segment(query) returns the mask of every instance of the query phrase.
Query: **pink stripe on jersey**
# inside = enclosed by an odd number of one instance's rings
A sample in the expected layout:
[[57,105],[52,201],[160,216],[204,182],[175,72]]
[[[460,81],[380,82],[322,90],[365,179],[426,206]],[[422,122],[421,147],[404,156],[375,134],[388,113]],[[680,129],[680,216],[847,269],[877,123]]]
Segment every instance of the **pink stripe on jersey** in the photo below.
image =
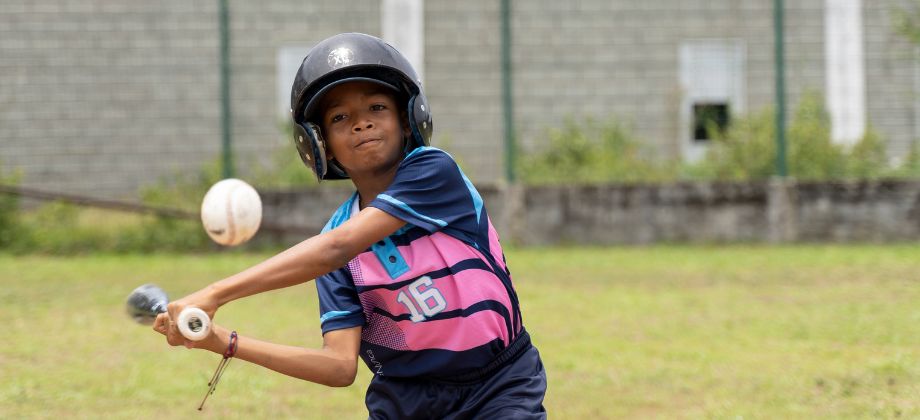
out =
[[381,285],[419,277],[428,273],[452,266],[461,261],[473,258],[488,261],[482,258],[482,253],[460,241],[440,231],[430,235],[416,239],[408,246],[400,246],[398,249],[403,258],[411,269],[396,279],[390,279],[388,272],[371,250],[356,256],[361,267],[363,280],[359,285],[364,286]]
[[[453,318],[415,323],[408,320],[398,322],[398,327],[404,335],[398,339],[391,336],[379,343],[371,341],[377,334],[373,331],[368,331],[363,337],[374,344],[383,345],[399,350],[412,350],[441,349],[453,351],[462,351],[477,347],[496,339],[496,331],[502,332],[501,336],[506,346],[510,341],[503,316],[493,311],[481,311],[464,318]],[[385,323],[369,323],[369,325],[385,325]],[[401,345],[393,346],[397,342],[407,347],[401,349]]]
[[[413,324],[409,329],[403,327],[406,332],[406,342],[410,349],[417,350],[436,348],[458,351],[467,350],[484,344],[497,338],[495,332],[500,330],[505,346],[510,343],[510,335],[505,327],[505,321],[502,315],[492,311],[481,311],[464,318],[452,318]],[[458,335],[457,331],[465,331]]]
[[[508,313],[512,312],[510,300],[502,283],[492,273],[488,273],[481,270],[464,270],[453,276],[432,279],[433,287],[437,289],[448,305],[443,311],[448,311],[467,308],[485,300],[492,300],[498,302],[505,307]],[[378,307],[395,316],[406,314],[411,314],[408,308],[397,300],[400,293],[407,293],[408,286],[397,290],[377,289],[361,293],[362,300],[373,300]],[[422,288],[419,292],[423,292],[428,288]]]
[[[408,283],[399,289],[391,290],[382,287],[360,292],[359,296],[367,321],[361,338],[367,342],[400,351],[439,349],[454,351],[465,351],[499,339],[507,346],[513,334],[509,329],[509,322],[502,313],[514,314],[512,302],[505,284],[492,270],[489,260],[494,260],[503,271],[505,267],[497,233],[489,220],[488,241],[491,252],[487,257],[479,250],[443,232],[437,232],[414,239],[408,246],[398,246],[397,251],[410,269],[394,280],[373,251],[362,252],[349,265],[355,284],[360,287],[384,286],[421,278],[427,274],[440,271],[443,277],[431,279],[431,284]],[[495,302],[505,309],[500,312],[484,308],[465,317],[449,313],[450,318],[437,319],[438,314],[467,309],[485,301]],[[431,317],[418,322],[407,319],[396,321],[374,311],[378,309],[396,317],[421,316],[425,309],[431,310],[437,306],[436,312],[425,315]],[[480,261],[484,268],[467,268],[454,274],[445,273],[445,269],[470,260]],[[423,302],[418,301],[420,294],[427,297]],[[435,293],[429,295],[430,288],[437,289]],[[440,307],[439,298],[447,305]]]

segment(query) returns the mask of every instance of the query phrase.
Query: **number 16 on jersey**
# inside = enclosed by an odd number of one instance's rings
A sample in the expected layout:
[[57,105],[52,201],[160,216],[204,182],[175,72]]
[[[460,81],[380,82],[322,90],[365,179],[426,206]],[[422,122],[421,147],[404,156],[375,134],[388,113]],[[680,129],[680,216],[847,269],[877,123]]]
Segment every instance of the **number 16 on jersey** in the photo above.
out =
[[438,289],[432,286],[433,282],[429,276],[425,276],[420,278],[408,285],[408,295],[405,290],[400,292],[397,297],[397,301],[406,306],[410,313],[410,320],[413,322],[420,322],[437,314],[444,310],[447,306],[445,299]]

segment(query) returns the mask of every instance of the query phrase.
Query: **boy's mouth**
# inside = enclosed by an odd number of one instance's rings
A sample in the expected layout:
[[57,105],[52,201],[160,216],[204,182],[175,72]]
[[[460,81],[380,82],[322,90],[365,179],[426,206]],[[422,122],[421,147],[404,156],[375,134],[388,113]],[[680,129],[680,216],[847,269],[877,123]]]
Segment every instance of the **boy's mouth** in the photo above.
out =
[[355,146],[354,146],[356,149],[368,144],[371,144],[377,142],[381,140],[380,138],[369,138],[367,139],[363,139],[359,140]]

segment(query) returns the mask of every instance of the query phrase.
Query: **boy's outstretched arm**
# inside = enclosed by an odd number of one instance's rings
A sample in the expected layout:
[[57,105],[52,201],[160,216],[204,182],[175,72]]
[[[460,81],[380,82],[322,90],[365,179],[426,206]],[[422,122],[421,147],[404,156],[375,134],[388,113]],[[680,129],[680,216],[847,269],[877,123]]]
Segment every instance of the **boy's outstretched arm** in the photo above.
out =
[[[238,336],[236,358],[245,360],[289,376],[328,386],[342,387],[351,385],[356,377],[358,356],[362,327],[354,327],[327,332],[323,336],[324,343],[322,349],[315,349],[271,343],[243,336]],[[212,323],[212,331],[204,340],[191,343],[192,347],[201,348],[220,354],[224,353],[230,340],[230,331]],[[160,314],[153,329],[166,335],[168,319],[166,314]],[[183,343],[180,341],[169,341],[175,346]]]
[[[405,225],[404,221],[376,208],[369,207],[364,209],[337,228],[310,238],[248,269],[219,281],[181,299],[172,302],[167,306],[169,319],[176,320],[184,307],[194,306],[203,309],[212,319],[217,308],[230,301],[255,294],[307,282],[341,267],[376,242],[383,239]],[[166,335],[170,342],[182,339],[177,327],[171,325]]]

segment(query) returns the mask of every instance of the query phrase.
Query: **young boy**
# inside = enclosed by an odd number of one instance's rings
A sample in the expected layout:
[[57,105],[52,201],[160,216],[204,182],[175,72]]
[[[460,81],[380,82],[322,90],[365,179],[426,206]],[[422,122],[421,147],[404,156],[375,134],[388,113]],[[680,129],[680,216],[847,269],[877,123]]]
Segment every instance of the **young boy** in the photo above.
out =
[[291,92],[295,144],[304,163],[322,179],[351,179],[357,190],[333,215],[321,233],[259,264],[175,302],[155,322],[154,329],[166,335],[168,343],[223,353],[229,342],[229,330],[216,325],[206,339],[193,343],[182,338],[173,322],[184,307],[197,306],[211,315],[223,304],[239,298],[316,279],[324,343],[323,349],[306,349],[238,337],[236,356],[281,373],[330,386],[348,386],[354,381],[358,355],[375,374],[365,395],[370,418],[546,418],[542,404],[547,382],[540,357],[523,326],[517,298],[503,252],[479,194],[449,155],[428,145],[432,130],[430,109],[413,68],[399,52],[378,38],[349,32],[328,38],[312,48],[299,70]]

